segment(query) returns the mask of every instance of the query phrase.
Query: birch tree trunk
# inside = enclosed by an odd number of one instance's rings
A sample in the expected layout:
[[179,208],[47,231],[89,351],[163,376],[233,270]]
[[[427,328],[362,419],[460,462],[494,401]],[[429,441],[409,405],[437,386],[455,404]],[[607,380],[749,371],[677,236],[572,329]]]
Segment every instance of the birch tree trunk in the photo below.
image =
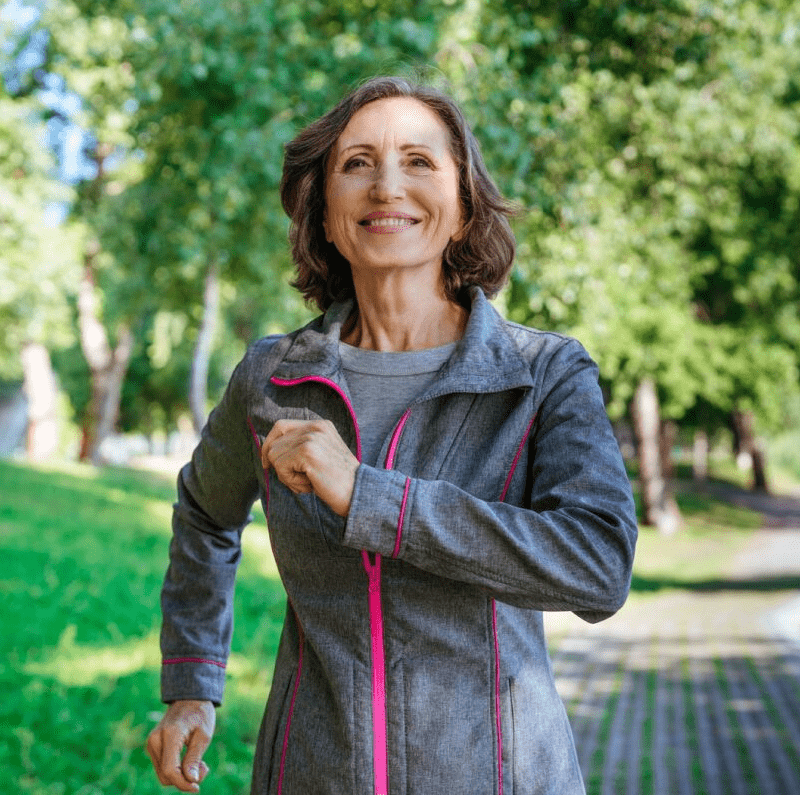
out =
[[102,464],[99,449],[103,441],[113,430],[118,418],[122,387],[132,352],[133,338],[130,330],[124,323],[118,330],[118,342],[112,350],[104,324],[99,319],[99,304],[91,261],[95,252],[90,250],[86,255],[84,275],[78,290],[78,317],[81,347],[90,370],[91,388],[91,400],[84,420],[80,459]]
[[192,361],[189,392],[189,402],[195,431],[199,435],[206,421],[209,364],[218,322],[220,302],[220,287],[217,265],[211,264],[205,279],[203,314]]
[[660,444],[661,428],[659,407],[655,384],[652,379],[646,378],[641,381],[634,394],[632,409],[634,433],[637,441],[640,485],[643,508],[643,524],[655,526],[662,534],[671,534],[678,530],[681,524],[680,511],[674,499],[669,493],[662,473]]
[[24,377],[23,387],[28,403],[28,419],[26,439],[26,449],[27,457],[32,460],[45,460],[52,457],[57,451],[59,431],[57,403],[58,399],[57,383],[48,350],[41,343],[27,342],[20,353]]

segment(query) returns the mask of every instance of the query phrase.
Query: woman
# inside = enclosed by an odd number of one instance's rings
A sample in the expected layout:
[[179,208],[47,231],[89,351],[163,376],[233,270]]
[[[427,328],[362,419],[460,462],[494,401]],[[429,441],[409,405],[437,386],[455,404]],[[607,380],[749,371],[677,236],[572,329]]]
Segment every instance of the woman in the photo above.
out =
[[193,792],[208,770],[201,759],[213,730],[213,705],[220,703],[231,628],[231,604],[240,535],[254,499],[261,497],[288,605],[270,694],[256,749],[252,793],[264,794],[425,793],[582,793],[583,786],[567,718],[556,692],[542,629],[542,610],[570,610],[593,622],[609,616],[625,602],[637,532],[630,487],[604,408],[594,363],[575,340],[506,323],[486,301],[503,283],[515,254],[507,206],[485,171],[476,142],[456,105],[442,93],[395,78],[376,78],[356,90],[287,146],[281,197],[290,218],[298,288],[325,313],[302,330],[257,342],[240,363],[190,462],[180,475],[170,566],[163,589],[162,696],[171,706],[147,742],[160,782]]

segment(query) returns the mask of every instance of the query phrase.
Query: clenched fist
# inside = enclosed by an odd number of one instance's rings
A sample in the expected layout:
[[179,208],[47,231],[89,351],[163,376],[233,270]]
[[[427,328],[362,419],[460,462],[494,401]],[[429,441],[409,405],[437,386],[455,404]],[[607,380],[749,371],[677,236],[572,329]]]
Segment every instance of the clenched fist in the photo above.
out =
[[[169,706],[165,715],[149,735],[146,747],[160,783],[165,786],[171,785],[184,792],[199,792],[199,786],[210,770],[202,758],[210,743],[215,728],[215,710],[213,704],[208,701],[180,700],[173,703]],[[181,761],[181,752],[185,746],[186,752]]]
[[326,420],[278,420],[264,441],[261,450],[262,466],[273,468],[279,480],[295,493],[307,493],[312,492],[340,516],[345,517],[349,511],[359,462],[344,442],[331,422]]

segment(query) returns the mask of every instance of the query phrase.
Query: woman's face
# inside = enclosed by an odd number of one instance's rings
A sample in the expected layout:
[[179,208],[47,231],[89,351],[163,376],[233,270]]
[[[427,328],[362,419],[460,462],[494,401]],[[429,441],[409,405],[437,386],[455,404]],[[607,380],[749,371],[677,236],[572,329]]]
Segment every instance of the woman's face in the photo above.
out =
[[450,151],[448,131],[436,112],[420,101],[410,98],[388,98],[369,103],[354,114],[333,148],[326,173],[324,230],[327,238],[350,263],[354,278],[367,271],[398,269],[433,269],[440,278],[443,251],[451,238],[459,239],[462,227],[457,166]]

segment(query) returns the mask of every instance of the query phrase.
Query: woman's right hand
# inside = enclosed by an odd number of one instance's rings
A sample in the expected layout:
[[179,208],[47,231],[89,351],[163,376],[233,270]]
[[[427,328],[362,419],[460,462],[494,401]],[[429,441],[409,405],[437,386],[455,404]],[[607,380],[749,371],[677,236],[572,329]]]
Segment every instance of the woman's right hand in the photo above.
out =
[[[179,700],[170,704],[165,714],[148,737],[146,748],[160,782],[164,786],[173,786],[184,792],[198,792],[200,784],[210,770],[202,758],[210,743],[215,728],[215,709],[211,701]],[[185,746],[186,752],[181,761],[181,752]]]

